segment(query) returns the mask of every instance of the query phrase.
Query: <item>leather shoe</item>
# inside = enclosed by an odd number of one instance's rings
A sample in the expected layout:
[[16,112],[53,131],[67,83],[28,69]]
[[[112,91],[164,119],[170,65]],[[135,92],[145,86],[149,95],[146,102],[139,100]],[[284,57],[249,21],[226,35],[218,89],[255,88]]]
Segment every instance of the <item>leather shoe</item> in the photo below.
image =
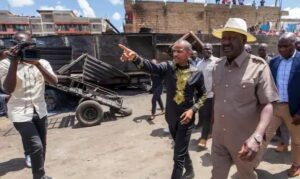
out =
[[181,178],[182,179],[192,179],[196,176],[195,175],[193,170],[189,171],[186,171]]
[[288,145],[286,144],[279,144],[275,150],[275,151],[280,153],[283,152],[287,152],[288,150]]
[[291,177],[299,176],[300,174],[300,166],[296,166],[292,165],[290,169],[288,169],[287,173],[288,171],[288,176]]

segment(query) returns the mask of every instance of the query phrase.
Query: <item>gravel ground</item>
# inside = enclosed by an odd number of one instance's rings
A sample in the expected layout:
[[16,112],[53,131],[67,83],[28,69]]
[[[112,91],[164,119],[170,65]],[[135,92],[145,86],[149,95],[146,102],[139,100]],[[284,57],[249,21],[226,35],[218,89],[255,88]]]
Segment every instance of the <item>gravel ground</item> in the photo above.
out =
[[[151,101],[151,95],[145,93],[131,94],[131,91],[124,94],[124,104],[133,109],[133,115],[126,117],[120,117],[114,118],[110,114],[106,113],[104,121],[99,125],[91,127],[80,127],[74,117],[74,112],[62,112],[52,115],[49,119],[48,141],[47,148],[47,157],[45,165],[46,173],[56,179],[90,179],[94,178],[105,179],[169,179],[172,169],[172,141],[169,135],[162,130],[167,127],[163,114],[159,115],[152,122],[146,120],[150,113]],[[24,161],[23,150],[20,137],[12,126],[9,120],[4,117],[0,119],[0,179],[31,179],[31,169],[25,168]],[[270,145],[263,161],[258,168],[258,177],[264,179],[283,179],[288,177],[285,172],[287,168],[288,170],[291,159],[289,152],[280,154],[273,151],[274,146]],[[197,146],[197,140],[200,136],[200,129],[193,132],[189,150],[191,154],[196,174],[196,179],[209,179],[211,176],[211,161],[210,148],[202,152]],[[232,167],[229,178],[236,178],[236,168]],[[211,146],[211,140],[209,140],[207,145]]]

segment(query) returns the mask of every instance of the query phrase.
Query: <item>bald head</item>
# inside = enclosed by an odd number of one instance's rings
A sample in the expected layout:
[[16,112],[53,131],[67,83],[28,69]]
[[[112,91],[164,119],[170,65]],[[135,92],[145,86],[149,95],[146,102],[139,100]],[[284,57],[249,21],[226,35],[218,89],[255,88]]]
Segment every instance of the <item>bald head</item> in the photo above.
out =
[[267,55],[267,51],[268,45],[266,43],[263,43],[259,44],[258,50],[258,54],[261,58],[266,59]]
[[192,52],[192,47],[190,43],[188,41],[184,40],[178,40],[180,41],[176,41],[174,44],[174,46],[181,46],[186,50]]
[[177,64],[181,66],[184,66],[188,64],[188,59],[191,57],[192,53],[192,47],[190,43],[188,41],[184,40],[180,40],[176,42],[175,42],[172,48],[173,57],[173,61]]
[[296,42],[297,38],[295,34],[290,32],[288,32],[283,34],[282,34],[279,39],[279,41],[284,40],[288,40],[294,43]]
[[213,48],[211,44],[210,43],[206,43],[203,45],[202,52],[202,53],[204,57],[204,59],[209,59],[210,58],[212,54],[212,50]]
[[250,55],[252,53],[252,49],[251,45],[247,44],[245,44],[244,47],[245,51],[249,53]]
[[31,37],[31,36],[29,33],[25,32],[18,32],[13,36],[13,40],[17,42],[17,43],[22,42],[28,42],[32,40]]
[[278,51],[280,55],[286,59],[289,59],[293,54],[295,52],[295,48],[296,36],[294,33],[285,33],[280,36],[278,44]]

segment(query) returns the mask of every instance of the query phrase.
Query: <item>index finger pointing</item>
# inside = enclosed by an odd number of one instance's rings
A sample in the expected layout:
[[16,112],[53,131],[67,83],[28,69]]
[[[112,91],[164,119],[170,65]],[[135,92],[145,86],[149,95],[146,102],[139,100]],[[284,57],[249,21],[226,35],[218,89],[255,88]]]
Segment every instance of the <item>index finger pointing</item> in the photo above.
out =
[[121,44],[118,44],[118,46],[127,52],[132,51],[130,49],[125,46]]

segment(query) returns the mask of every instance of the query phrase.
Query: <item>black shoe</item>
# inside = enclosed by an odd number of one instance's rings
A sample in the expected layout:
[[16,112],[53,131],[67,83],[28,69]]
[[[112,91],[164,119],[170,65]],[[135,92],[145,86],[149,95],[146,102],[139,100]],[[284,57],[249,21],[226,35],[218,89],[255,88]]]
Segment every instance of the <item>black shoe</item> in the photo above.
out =
[[183,174],[182,179],[193,179],[195,176],[195,174],[193,170],[188,171],[188,170]]
[[185,160],[184,166],[185,170],[185,173],[183,174],[182,179],[192,179],[196,176],[195,175],[191,159],[190,159],[189,155],[188,155]]

